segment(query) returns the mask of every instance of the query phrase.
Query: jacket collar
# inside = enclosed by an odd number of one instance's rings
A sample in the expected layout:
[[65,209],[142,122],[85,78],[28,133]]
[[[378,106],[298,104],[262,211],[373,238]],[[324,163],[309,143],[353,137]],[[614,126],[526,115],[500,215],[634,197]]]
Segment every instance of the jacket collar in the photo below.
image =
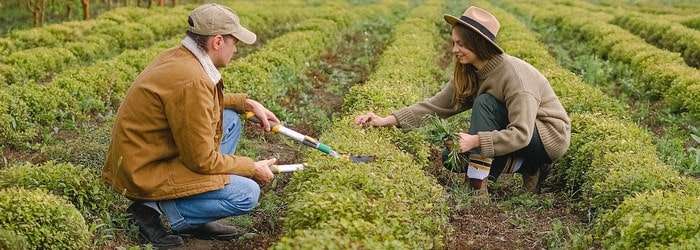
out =
[[187,35],[183,41],[182,40],[182,45],[194,54],[194,55],[200,63],[207,74],[211,79],[213,84],[216,85],[220,81],[222,77],[220,72],[214,65],[210,57],[206,54],[204,50],[199,47],[194,40]]

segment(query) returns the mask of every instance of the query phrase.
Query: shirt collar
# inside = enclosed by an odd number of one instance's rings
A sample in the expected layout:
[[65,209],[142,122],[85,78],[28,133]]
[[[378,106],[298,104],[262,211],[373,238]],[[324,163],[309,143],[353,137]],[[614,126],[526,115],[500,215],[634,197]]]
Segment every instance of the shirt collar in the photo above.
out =
[[192,38],[187,36],[182,40],[182,45],[194,54],[194,55],[200,63],[207,74],[211,79],[213,84],[216,85],[220,81],[222,77],[220,72],[214,65],[210,57],[206,54],[204,50],[200,48]]

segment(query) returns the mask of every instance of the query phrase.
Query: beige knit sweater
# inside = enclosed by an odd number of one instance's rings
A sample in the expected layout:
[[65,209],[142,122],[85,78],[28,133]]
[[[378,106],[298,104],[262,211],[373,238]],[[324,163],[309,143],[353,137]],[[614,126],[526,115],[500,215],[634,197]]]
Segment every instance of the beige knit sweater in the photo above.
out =
[[[560,158],[567,150],[570,144],[571,128],[571,123],[566,111],[551,87],[549,82],[536,68],[524,61],[506,54],[501,54],[488,62],[478,73],[480,83],[478,94],[487,92],[506,105],[508,111],[509,123],[505,129],[494,131],[484,131],[478,133],[480,140],[480,149],[482,156],[491,157],[508,154],[523,148],[529,144],[536,125],[548,155],[553,160]],[[436,115],[442,118],[446,118],[472,108],[471,98],[460,106],[453,105],[454,91],[453,80],[450,80],[444,88],[432,97],[392,112],[397,118],[401,127],[405,129],[410,129],[422,126],[424,115]]]

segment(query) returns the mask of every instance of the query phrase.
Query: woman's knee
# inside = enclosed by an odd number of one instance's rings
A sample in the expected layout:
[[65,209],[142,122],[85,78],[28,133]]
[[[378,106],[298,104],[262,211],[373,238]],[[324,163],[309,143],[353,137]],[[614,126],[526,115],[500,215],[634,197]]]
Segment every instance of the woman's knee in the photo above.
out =
[[471,125],[469,131],[470,134],[475,134],[481,131],[488,131],[504,129],[508,123],[508,113],[505,104],[501,102],[490,94],[486,93],[478,95],[475,100],[472,109]]

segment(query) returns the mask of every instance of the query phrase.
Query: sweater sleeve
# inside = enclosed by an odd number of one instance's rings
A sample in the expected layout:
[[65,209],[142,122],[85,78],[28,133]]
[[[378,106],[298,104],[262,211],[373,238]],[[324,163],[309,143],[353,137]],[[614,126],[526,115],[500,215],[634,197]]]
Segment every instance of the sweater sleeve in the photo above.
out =
[[214,97],[215,91],[211,83],[200,81],[196,81],[185,85],[174,94],[171,104],[166,106],[166,115],[172,130],[174,140],[180,154],[179,158],[191,171],[203,174],[234,174],[242,176],[252,176],[254,172],[254,163],[251,158],[221,154],[216,149],[215,141],[216,131],[214,125],[218,124],[220,117],[214,103]]
[[507,99],[506,104],[509,122],[505,129],[494,131],[483,131],[478,133],[480,142],[480,151],[482,156],[487,157],[491,157],[498,156],[510,153],[526,147],[529,143],[534,132],[537,113],[539,102],[531,93],[526,92],[522,92]]
[[399,126],[405,130],[410,130],[422,126],[424,122],[424,117],[427,115],[436,115],[441,118],[448,118],[465,110],[470,107],[464,106],[457,108],[453,105],[454,87],[451,79],[440,91],[433,96],[425,99],[412,105],[393,111],[392,113],[397,119],[399,123]]

